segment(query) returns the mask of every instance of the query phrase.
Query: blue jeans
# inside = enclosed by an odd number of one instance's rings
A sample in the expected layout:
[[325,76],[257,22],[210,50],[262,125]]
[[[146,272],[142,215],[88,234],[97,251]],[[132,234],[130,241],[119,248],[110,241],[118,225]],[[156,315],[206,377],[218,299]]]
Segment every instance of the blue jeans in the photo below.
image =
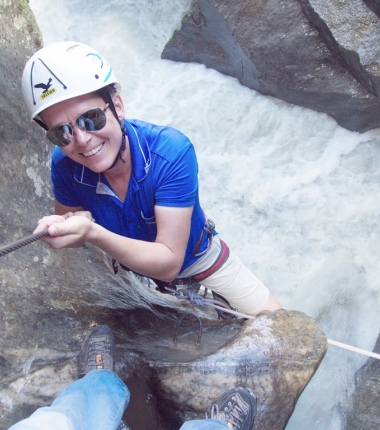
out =
[[[54,428],[50,422],[46,425],[44,419],[49,416],[55,420],[56,428],[67,430],[116,430],[129,403],[130,395],[128,388],[116,374],[108,370],[94,370],[68,387],[54,400],[50,407],[39,408],[32,416],[12,426],[9,430],[27,430],[37,428],[42,430]],[[228,426],[219,420],[206,419],[189,421],[183,424],[180,430],[216,430],[228,428]],[[61,422],[59,417],[63,418],[65,422]],[[69,425],[65,424],[68,418]],[[50,414],[53,412],[58,414]]]

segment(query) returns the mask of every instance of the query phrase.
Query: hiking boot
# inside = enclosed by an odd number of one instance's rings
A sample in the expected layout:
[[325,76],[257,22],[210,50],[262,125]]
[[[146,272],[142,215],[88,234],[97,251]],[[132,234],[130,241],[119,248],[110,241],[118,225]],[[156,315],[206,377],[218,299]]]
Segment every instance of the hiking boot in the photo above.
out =
[[211,418],[218,419],[226,424],[230,429],[251,430],[257,414],[257,400],[255,395],[252,390],[240,387],[236,387],[225,392],[217,401],[213,406],[211,412]]
[[107,369],[112,371],[114,370],[115,352],[115,344],[113,335],[110,329],[107,326],[101,325],[93,328],[86,338],[82,346],[79,358],[79,377],[81,377],[93,370]]

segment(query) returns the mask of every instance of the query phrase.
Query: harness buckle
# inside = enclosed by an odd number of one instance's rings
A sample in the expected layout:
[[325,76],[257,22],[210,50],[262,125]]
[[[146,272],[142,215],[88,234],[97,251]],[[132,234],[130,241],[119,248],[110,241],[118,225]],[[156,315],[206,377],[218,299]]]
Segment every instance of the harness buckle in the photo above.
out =
[[207,217],[206,228],[208,228],[212,234],[213,235],[217,234],[215,230],[216,226],[214,221],[212,219],[208,218]]

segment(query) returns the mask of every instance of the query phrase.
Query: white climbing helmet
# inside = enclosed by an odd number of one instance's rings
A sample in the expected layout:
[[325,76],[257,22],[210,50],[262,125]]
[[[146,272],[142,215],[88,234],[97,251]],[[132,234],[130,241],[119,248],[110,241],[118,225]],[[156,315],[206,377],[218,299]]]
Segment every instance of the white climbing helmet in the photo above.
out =
[[62,101],[98,90],[110,84],[115,84],[116,90],[120,93],[120,86],[111,66],[96,50],[85,44],[71,41],[64,41],[51,44],[36,52],[27,62],[24,69],[22,79],[22,93],[31,119],[35,119],[43,110]]

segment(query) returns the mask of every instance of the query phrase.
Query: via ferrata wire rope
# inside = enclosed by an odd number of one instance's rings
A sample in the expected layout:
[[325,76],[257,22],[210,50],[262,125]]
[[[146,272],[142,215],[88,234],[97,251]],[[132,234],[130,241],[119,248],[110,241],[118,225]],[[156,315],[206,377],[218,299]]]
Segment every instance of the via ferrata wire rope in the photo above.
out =
[[[205,298],[198,294],[193,291],[186,289],[180,289],[175,291],[170,292],[171,295],[175,296],[179,299],[188,299],[192,305],[203,307],[209,306],[223,311],[242,318],[247,319],[255,319],[256,317],[243,313],[235,311],[229,308],[222,303],[218,301]],[[373,358],[380,359],[380,354],[365,350],[346,344],[329,339],[326,341],[331,345],[362,354]]]
[[[256,317],[228,309],[223,303],[213,300],[208,300],[197,294],[193,294],[190,300],[189,294],[185,294],[183,290],[181,292],[183,297],[179,293],[176,298],[188,298],[193,305],[202,306],[210,306],[246,319],[255,319]],[[18,240],[0,248],[0,257],[12,252],[20,248],[36,241],[48,235],[48,228],[42,231]],[[380,354],[368,351],[346,344],[329,339],[326,341],[331,345],[332,345],[355,352],[374,358],[380,359]]]
[[18,240],[12,243],[0,248],[0,257],[1,257],[22,247],[40,239],[48,235],[48,230],[46,229],[42,231]]

